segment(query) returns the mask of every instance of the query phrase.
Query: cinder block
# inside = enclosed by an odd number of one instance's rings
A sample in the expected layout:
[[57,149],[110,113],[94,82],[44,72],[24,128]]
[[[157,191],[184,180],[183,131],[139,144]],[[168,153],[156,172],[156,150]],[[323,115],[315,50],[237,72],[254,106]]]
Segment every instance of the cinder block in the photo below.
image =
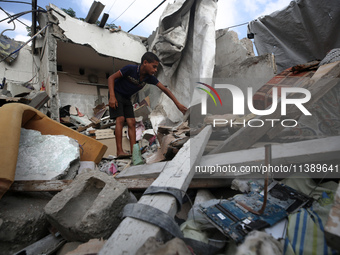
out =
[[111,177],[104,173],[97,171],[91,171],[91,172],[79,174],[73,182],[66,188],[53,197],[53,198],[44,208],[48,221],[55,226],[64,238],[69,241],[78,241],[85,242],[94,238],[101,238],[108,239],[121,222],[120,213],[123,208],[129,201],[130,195],[125,185],[121,184]]

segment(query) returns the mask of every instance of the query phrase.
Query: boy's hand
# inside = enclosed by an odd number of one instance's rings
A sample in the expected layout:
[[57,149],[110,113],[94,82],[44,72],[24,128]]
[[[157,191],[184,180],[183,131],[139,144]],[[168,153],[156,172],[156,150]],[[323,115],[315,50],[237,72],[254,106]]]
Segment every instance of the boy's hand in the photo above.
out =
[[184,115],[188,109],[183,105],[182,104],[178,104],[177,107]]
[[109,107],[114,108],[114,109],[118,107],[118,103],[117,99],[113,96],[111,98],[110,96],[109,103]]

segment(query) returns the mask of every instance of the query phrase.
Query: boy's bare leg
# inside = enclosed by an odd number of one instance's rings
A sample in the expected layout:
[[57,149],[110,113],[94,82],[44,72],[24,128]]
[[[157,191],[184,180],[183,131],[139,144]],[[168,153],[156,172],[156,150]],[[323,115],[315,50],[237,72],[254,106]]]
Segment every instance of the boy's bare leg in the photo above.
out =
[[124,124],[125,118],[126,117],[121,116],[119,117],[117,117],[116,120],[115,136],[116,140],[117,156],[125,155],[129,155],[123,151],[122,144],[122,132]]
[[136,142],[136,123],[135,118],[127,118],[126,121],[128,125],[128,133],[130,141],[131,154],[133,151],[133,146]]

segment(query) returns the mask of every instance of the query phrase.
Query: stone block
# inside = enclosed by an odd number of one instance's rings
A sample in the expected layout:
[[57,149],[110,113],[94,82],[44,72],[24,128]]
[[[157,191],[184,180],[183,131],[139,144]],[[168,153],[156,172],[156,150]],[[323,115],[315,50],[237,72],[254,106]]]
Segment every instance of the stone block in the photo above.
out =
[[11,193],[9,192],[4,195],[0,201],[0,255],[12,254],[39,240],[48,234],[48,222],[43,211],[44,208],[52,197],[50,194],[44,193]]
[[113,178],[104,173],[97,171],[90,171],[90,172],[79,174],[73,182],[66,188],[53,197],[53,199],[48,203],[44,209],[48,220],[61,234],[67,241],[78,241],[85,242],[94,238],[101,238],[108,239],[121,222],[120,213],[123,208],[130,201],[130,195],[127,189],[124,185],[119,183]]

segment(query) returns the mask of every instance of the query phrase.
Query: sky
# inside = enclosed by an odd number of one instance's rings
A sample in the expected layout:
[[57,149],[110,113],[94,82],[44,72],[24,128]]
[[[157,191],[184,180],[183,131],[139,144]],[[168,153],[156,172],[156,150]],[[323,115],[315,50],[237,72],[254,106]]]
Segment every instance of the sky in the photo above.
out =
[[[222,29],[248,22],[261,16],[270,14],[275,11],[280,10],[288,6],[291,0],[219,0],[216,5],[218,6],[215,27],[217,29]],[[108,23],[113,23],[118,26],[121,26],[122,30],[128,31],[163,1],[161,0],[100,0],[105,6],[102,13],[109,13]],[[76,13],[77,17],[85,18],[94,0],[37,0],[39,6],[45,8],[50,2],[58,7],[67,9],[72,8]],[[132,34],[147,37],[158,27],[159,17],[163,12],[167,4],[174,2],[176,0],[168,0],[142,23],[131,32]],[[0,0],[0,7],[11,15],[24,11],[31,10],[31,5],[20,3],[14,3],[9,1]],[[5,31],[4,35],[19,41],[27,41],[29,38],[25,26],[17,21],[15,21],[15,31]],[[237,32],[240,40],[247,36],[247,25],[230,28]],[[18,19],[30,27],[31,24],[31,14],[26,14]],[[0,31],[13,28],[13,23],[8,24],[7,20],[0,23]],[[8,16],[0,9],[0,21]],[[30,0],[21,0],[25,2],[32,4]]]

